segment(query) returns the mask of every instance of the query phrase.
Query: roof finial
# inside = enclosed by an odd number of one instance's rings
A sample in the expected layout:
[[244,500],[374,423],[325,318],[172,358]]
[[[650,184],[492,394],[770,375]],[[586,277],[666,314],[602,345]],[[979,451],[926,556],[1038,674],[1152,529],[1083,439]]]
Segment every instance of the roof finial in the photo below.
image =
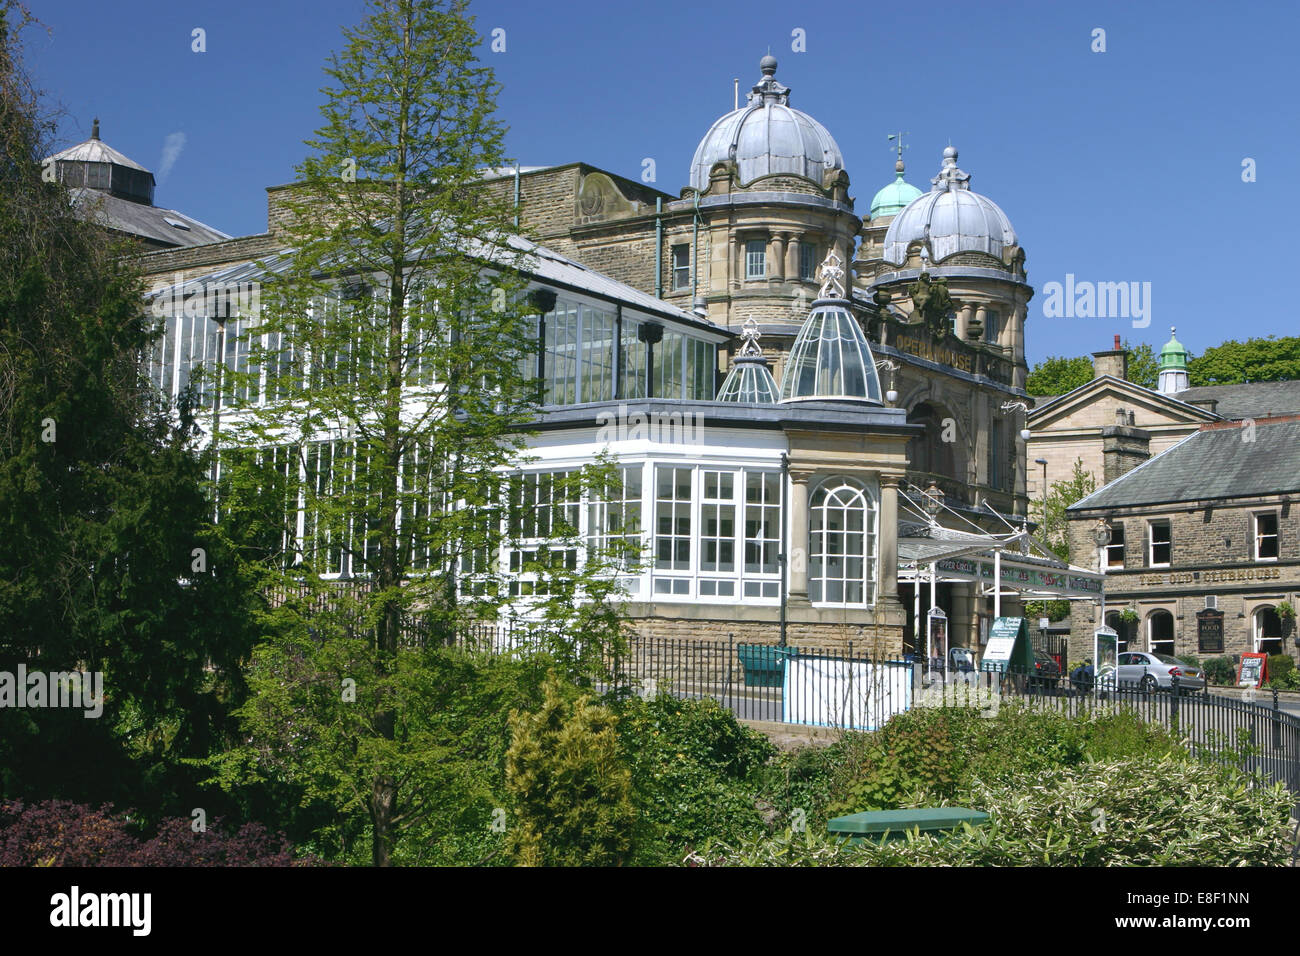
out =
[[751,314],[742,325],[740,336],[743,344],[736,355],[740,356],[759,356],[763,353],[758,345],[760,334],[756,320]]
[[844,278],[844,271],[840,264],[841,260],[832,245],[819,269],[822,282],[819,292],[819,298],[843,298],[845,293]]
[[94,117],[92,125],[91,140],[100,140],[99,121],[98,117]]
[[932,178],[933,191],[945,191],[956,188],[970,190],[970,175],[957,167],[958,150],[950,145],[944,150],[941,169],[936,177]]

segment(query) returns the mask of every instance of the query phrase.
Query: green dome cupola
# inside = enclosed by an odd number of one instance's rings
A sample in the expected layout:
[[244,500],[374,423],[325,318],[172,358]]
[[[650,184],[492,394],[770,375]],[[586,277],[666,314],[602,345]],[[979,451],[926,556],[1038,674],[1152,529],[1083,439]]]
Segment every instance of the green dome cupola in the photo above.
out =
[[1190,387],[1188,371],[1189,352],[1176,338],[1176,327],[1171,327],[1171,338],[1160,351],[1158,363],[1159,371],[1158,390],[1163,394],[1174,394]]
[[904,164],[901,158],[895,163],[896,179],[877,192],[871,203],[869,214],[870,220],[896,215],[915,199],[922,195],[922,191],[904,180]]

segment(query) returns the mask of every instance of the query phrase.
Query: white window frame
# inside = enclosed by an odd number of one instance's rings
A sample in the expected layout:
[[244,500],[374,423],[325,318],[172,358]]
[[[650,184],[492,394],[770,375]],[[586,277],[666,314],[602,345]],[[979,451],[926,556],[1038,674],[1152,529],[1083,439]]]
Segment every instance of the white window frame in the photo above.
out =
[[[1252,523],[1253,557],[1256,562],[1275,562],[1279,560],[1280,554],[1280,520],[1277,511],[1261,511],[1252,514]],[[1275,554],[1271,556],[1261,556],[1261,542],[1265,537],[1272,538]],[[1268,535],[1261,534],[1259,522],[1264,516],[1273,519],[1273,532]]]
[[[879,495],[873,487],[862,481],[844,476],[832,476],[821,480],[810,490],[808,512],[807,566],[809,597],[812,604],[819,607],[868,607],[875,604],[879,581]],[[824,545],[826,531],[814,532],[814,515],[819,510],[826,511],[825,506],[814,504],[818,496],[827,490],[834,495],[845,489],[852,489],[870,510],[870,515],[863,528],[864,549],[860,557],[863,563],[863,601],[829,601],[825,599],[825,584],[829,581],[838,581],[847,585],[849,578],[828,578],[825,574],[825,553],[819,558],[817,535],[821,534]],[[813,599],[814,580],[821,580],[820,599]],[[820,559],[823,573],[819,579],[815,577],[814,569]],[[839,535],[852,533],[840,530]]]
[[[1168,519],[1150,519],[1146,522],[1147,564],[1148,568],[1169,568],[1172,564],[1172,521]],[[1156,544],[1154,537],[1154,531],[1157,525],[1163,525],[1168,531],[1167,542],[1160,542],[1169,548],[1169,561],[1156,562],[1154,558],[1154,551]]]

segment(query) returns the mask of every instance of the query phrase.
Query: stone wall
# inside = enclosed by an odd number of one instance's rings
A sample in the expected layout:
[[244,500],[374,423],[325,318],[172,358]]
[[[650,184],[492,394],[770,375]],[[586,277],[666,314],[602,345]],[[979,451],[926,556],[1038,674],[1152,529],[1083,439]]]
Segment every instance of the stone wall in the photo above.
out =
[[[1253,504],[1236,504],[1232,507],[1144,509],[1109,512],[1106,520],[1125,529],[1125,569],[1106,569],[1107,611],[1132,606],[1141,617],[1136,649],[1147,650],[1146,621],[1155,610],[1169,610],[1175,620],[1175,653],[1207,654],[1198,650],[1196,612],[1206,608],[1205,596],[1214,596],[1224,615],[1224,653],[1230,655],[1253,650],[1253,619],[1256,611],[1288,600],[1294,608],[1300,600],[1300,510],[1265,499]],[[1069,524],[1072,564],[1096,569],[1099,555],[1091,537],[1098,513],[1091,512],[1071,517]],[[1279,515],[1280,560],[1255,561],[1252,514],[1271,510]],[[1147,568],[1147,521],[1168,519],[1171,529],[1171,562],[1169,568]],[[1097,619],[1095,604],[1075,601],[1071,627],[1074,635],[1090,636]],[[1284,651],[1300,660],[1293,633],[1285,638]]]

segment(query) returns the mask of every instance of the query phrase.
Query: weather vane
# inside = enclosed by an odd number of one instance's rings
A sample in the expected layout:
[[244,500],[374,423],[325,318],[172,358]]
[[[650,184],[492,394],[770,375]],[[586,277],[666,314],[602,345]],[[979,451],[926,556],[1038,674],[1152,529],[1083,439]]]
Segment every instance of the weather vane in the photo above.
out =
[[903,137],[911,134],[908,132],[901,132],[888,135],[888,140],[896,143],[890,149],[897,152],[897,159],[900,164],[903,160],[903,151],[911,147],[903,144]]

